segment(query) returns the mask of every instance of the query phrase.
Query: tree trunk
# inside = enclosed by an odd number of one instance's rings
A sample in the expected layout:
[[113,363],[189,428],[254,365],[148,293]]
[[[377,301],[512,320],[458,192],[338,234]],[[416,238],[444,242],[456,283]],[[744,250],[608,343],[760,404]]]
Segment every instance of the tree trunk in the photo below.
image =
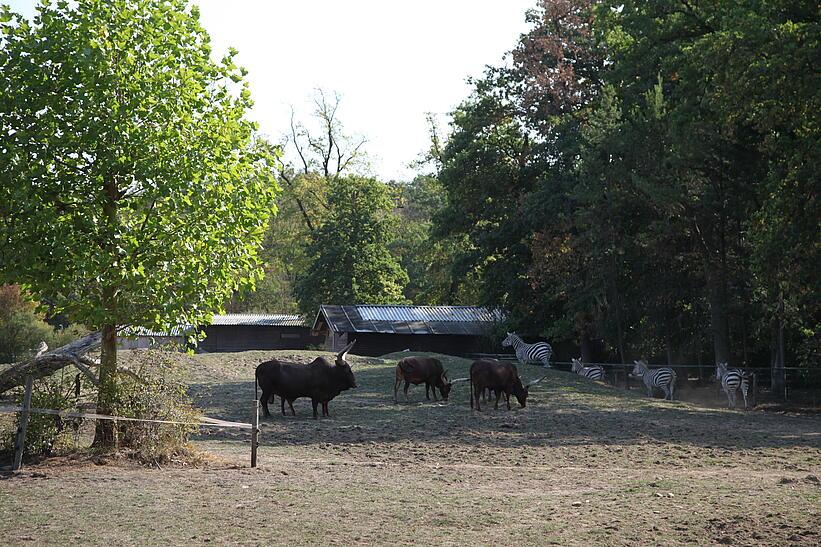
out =
[[14,364],[0,372],[0,393],[24,384],[26,376],[31,376],[36,379],[48,376],[67,366],[74,365],[79,367],[97,366],[89,359],[84,357],[86,353],[97,348],[101,343],[101,337],[99,332],[94,332],[68,344],[27,361]]
[[[117,330],[115,325],[103,325],[102,333],[101,357],[99,371],[99,387],[96,413],[106,415],[112,415],[116,394],[117,344]],[[116,444],[116,433],[113,420],[98,420],[96,426],[93,446],[97,448],[113,448]]]
[[785,364],[784,329],[783,310],[783,292],[780,297],[777,317],[773,324],[773,332],[771,367],[771,388],[773,395],[780,397],[784,397],[785,393],[785,385],[786,381],[784,368]]
[[581,359],[583,363],[589,363],[594,361],[592,353],[592,343],[589,332],[589,325],[585,324],[580,334],[580,341]]
[[725,279],[723,272],[714,270],[716,268],[720,269],[719,265],[708,264],[707,278],[711,321],[711,331],[714,343],[715,363],[730,362],[729,328],[728,324]]
[[672,337],[669,331],[669,325],[665,330],[665,349],[667,364],[669,366],[675,364],[674,361],[675,361]]

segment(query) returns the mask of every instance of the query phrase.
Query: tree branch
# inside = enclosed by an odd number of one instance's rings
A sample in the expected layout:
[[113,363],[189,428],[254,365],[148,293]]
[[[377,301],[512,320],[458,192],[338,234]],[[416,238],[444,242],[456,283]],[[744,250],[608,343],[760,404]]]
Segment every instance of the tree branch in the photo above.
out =
[[53,351],[41,354],[27,361],[13,364],[8,368],[0,372],[0,393],[4,393],[10,389],[24,384],[26,377],[30,375],[36,379],[51,375],[58,370],[78,362],[85,363],[83,355],[101,346],[101,333],[97,331]]

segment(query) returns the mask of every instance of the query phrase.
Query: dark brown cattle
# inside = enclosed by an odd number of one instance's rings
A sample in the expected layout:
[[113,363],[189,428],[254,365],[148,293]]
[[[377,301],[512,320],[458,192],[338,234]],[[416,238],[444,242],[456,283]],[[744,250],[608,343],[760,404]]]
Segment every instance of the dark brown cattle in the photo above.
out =
[[257,367],[255,375],[262,392],[261,402],[264,416],[270,416],[268,404],[276,394],[282,398],[282,411],[284,415],[284,401],[288,401],[291,411],[295,414],[292,402],[301,397],[310,397],[312,401],[314,419],[318,418],[317,405],[322,404],[322,416],[328,416],[328,402],[343,391],[357,386],[354,375],[345,357],[355,343],[352,342],[336,356],[335,364],[325,357],[319,357],[309,364],[290,363],[273,360],[262,363]]
[[476,410],[481,410],[479,400],[485,389],[489,389],[495,392],[496,398],[494,408],[498,410],[498,403],[502,393],[505,394],[508,410],[510,410],[510,394],[515,395],[521,407],[525,407],[528,394],[528,387],[523,385],[518,373],[518,369],[514,364],[491,359],[473,361],[470,370],[471,398],[471,408],[474,409],[474,399]]
[[444,400],[448,399],[452,384],[447,377],[447,373],[438,359],[427,357],[408,357],[401,360],[397,365],[395,371],[394,399],[397,403],[397,395],[400,384],[404,381],[404,391],[407,401],[408,397],[408,389],[410,384],[418,385],[424,382],[426,389],[426,399],[430,399],[429,392],[433,391],[434,400],[436,400],[436,389],[438,388]]

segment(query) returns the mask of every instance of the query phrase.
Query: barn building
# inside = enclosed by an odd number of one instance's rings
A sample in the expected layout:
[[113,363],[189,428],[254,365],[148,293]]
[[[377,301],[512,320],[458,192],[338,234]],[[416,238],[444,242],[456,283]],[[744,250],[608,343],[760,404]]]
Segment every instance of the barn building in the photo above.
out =
[[[200,331],[205,333],[206,337],[198,343],[196,350],[204,352],[233,352],[249,350],[297,349],[306,349],[310,347],[321,347],[324,341],[324,337],[312,335],[310,327],[301,316],[282,314],[227,314],[213,316],[212,324],[199,327]],[[141,349],[168,345],[176,349],[185,350],[187,343],[187,336],[194,327],[182,325],[173,328],[168,332],[160,332],[138,327],[123,332],[119,338],[119,348],[124,349]]]
[[188,333],[191,327],[178,326],[166,331],[157,331],[140,327],[130,328],[120,332],[118,338],[118,347],[121,349],[142,349],[155,348],[163,346],[169,346],[179,350],[185,349]]
[[206,333],[206,338],[199,343],[198,350],[208,352],[233,352],[250,350],[305,349],[311,346],[320,347],[325,339],[319,336],[312,336],[310,328],[301,316],[281,314],[228,314],[214,316],[211,324],[200,328]]
[[356,339],[357,343],[352,351],[358,355],[377,356],[407,349],[414,351],[427,351],[451,354],[459,354],[487,352],[492,350],[491,337],[497,324],[502,320],[502,313],[482,307],[466,306],[354,305],[322,305],[314,322],[312,332],[324,339],[325,350],[337,351],[342,348],[351,340]]

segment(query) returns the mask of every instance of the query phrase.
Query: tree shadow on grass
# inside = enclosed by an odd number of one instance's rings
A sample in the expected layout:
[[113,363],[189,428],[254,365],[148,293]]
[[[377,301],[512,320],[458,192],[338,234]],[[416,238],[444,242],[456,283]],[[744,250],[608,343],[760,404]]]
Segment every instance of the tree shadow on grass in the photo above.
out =
[[[393,365],[382,364],[356,368],[358,388],[344,392],[330,403],[331,418],[313,420],[310,399],[300,399],[294,404],[298,416],[281,416],[278,397],[270,406],[271,418],[261,418],[262,444],[307,446],[327,443],[342,444],[364,444],[378,442],[436,442],[490,448],[579,446],[587,445],[622,446],[652,442],[732,449],[781,448],[802,448],[821,449],[821,422],[818,418],[774,415],[761,412],[738,412],[698,408],[683,403],[652,400],[637,392],[596,384],[567,373],[533,368],[521,371],[523,377],[548,374],[543,382],[533,388],[526,408],[519,408],[513,397],[510,412],[500,400],[499,410],[493,410],[492,402],[484,404],[482,412],[470,411],[468,383],[456,384],[448,402],[425,401],[423,385],[411,389],[411,402],[405,402],[400,390],[400,404],[393,404]],[[251,371],[248,381],[191,385],[191,392],[196,404],[208,416],[243,422],[250,422],[254,390]],[[248,440],[247,430],[205,430],[195,439]],[[451,366],[451,377],[468,374],[464,365]]]

